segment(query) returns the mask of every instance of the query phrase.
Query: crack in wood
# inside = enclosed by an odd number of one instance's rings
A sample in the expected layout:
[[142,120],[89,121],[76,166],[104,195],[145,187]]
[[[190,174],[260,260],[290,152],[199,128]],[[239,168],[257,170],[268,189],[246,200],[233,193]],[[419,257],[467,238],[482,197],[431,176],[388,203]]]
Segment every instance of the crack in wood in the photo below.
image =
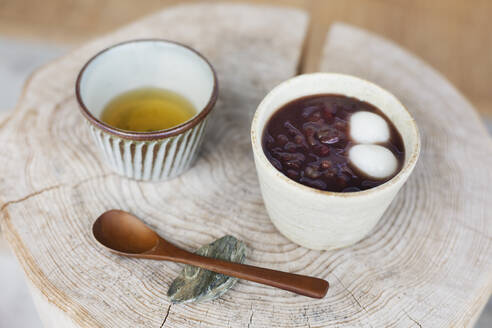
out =
[[[364,307],[351,291],[346,287],[345,286],[339,278],[332,272],[333,276],[337,279],[340,284],[352,297],[359,306],[359,307],[363,309],[363,310],[368,316],[369,317],[370,315],[366,308]],[[368,321],[369,326],[373,328],[373,327]]]
[[31,198],[51,190],[57,189],[63,186],[63,184],[60,184],[52,186],[43,188],[42,189],[29,194],[19,199],[5,202],[0,209],[0,211],[4,211],[5,210],[7,206],[18,203],[23,202]]
[[409,319],[415,323],[418,327],[422,328],[422,326],[418,321],[414,319],[404,310],[403,311]]
[[58,189],[64,187],[68,187],[72,189],[76,189],[81,185],[90,181],[101,178],[105,178],[109,176],[115,175],[115,173],[105,173],[107,174],[99,175],[83,179],[76,183],[68,186],[64,183],[51,186],[43,188],[37,191],[31,193],[25,196],[15,200],[11,200],[4,203],[0,208],[0,212],[2,212],[10,205],[23,202],[31,198],[39,195],[48,191]]
[[168,318],[172,304],[173,303],[169,304],[165,317],[160,327],[158,328],[163,328]]
[[247,327],[250,328],[251,326],[254,313],[253,310],[253,304],[251,304],[250,309],[251,313]]

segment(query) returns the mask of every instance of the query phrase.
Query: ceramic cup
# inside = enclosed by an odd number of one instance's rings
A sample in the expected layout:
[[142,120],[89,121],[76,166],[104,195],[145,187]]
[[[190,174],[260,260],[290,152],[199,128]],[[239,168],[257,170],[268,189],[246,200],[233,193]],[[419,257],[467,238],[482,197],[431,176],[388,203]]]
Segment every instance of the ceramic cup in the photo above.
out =
[[[412,172],[419,156],[420,142],[418,130],[415,122],[403,105],[389,92],[370,82],[348,75],[325,73],[316,73],[297,76],[284,82],[273,89],[259,105],[253,119],[251,131],[251,138],[257,172],[262,194],[267,211],[271,220],[281,233],[294,242],[308,248],[320,250],[334,249],[354,244],[368,234],[381,217]],[[268,160],[263,151],[261,141],[264,128],[272,114],[283,105],[297,98],[317,94],[341,94],[371,103],[384,112],[394,124],[402,136],[405,149],[405,158],[402,170],[388,182],[374,188],[363,191],[347,193],[331,192],[314,189],[291,180],[276,169]]]
[[[124,42],[105,49],[90,59],[79,73],[76,84],[76,95],[82,113],[87,120],[90,131],[105,160],[112,169],[121,175],[139,180],[156,181],[170,179],[186,171],[193,163],[199,150],[208,116],[216,102],[218,90],[217,79],[213,68],[204,57],[192,49],[174,42],[154,39]],[[135,132],[118,129],[101,121],[100,116],[106,104],[115,97],[124,92],[141,87],[154,87],[167,89],[180,94],[190,101],[197,110],[197,114],[189,120],[182,124],[169,129],[150,132]]]

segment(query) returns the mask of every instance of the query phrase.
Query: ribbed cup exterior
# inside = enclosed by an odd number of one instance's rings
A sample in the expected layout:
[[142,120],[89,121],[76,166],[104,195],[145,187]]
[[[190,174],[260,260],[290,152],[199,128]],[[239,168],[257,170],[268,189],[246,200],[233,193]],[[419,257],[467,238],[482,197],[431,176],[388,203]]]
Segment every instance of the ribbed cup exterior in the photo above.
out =
[[147,181],[162,181],[170,179],[179,175],[191,167],[195,160],[201,145],[206,124],[207,117],[193,127],[175,136],[147,141],[141,141],[125,139],[106,132],[90,123],[88,123],[91,133],[106,162],[115,172],[132,179]]

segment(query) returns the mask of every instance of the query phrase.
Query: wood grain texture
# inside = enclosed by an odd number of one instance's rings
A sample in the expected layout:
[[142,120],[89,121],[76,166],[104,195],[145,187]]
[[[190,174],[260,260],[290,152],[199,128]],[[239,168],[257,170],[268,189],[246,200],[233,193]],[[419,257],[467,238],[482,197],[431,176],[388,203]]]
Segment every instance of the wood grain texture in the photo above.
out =
[[[468,101],[438,73],[421,61],[388,41],[362,30],[338,23],[331,30],[326,43],[321,67],[323,71],[351,74],[373,81],[396,95],[415,118],[420,129],[422,148],[420,159],[412,176],[395,200],[372,235],[354,248],[366,253],[364,261],[369,267],[367,271],[351,270],[349,261],[337,266],[333,272],[352,293],[364,309],[380,306],[374,326],[390,326],[396,322],[388,319],[395,313],[401,313],[420,327],[472,327],[492,291],[492,227],[489,223],[491,216],[487,209],[492,205],[492,142],[485,127]],[[366,254],[371,248],[377,252]]]
[[[0,131],[0,139],[8,145],[0,150],[9,176],[2,175],[0,190],[2,197],[3,228],[6,238],[13,247],[32,284],[43,321],[48,327],[160,327],[166,320],[165,327],[197,327],[200,323],[206,327],[247,326],[251,320],[257,326],[263,325],[262,317],[270,317],[270,306],[290,293],[251,283],[241,283],[220,300],[209,303],[171,306],[166,295],[169,284],[179,273],[181,265],[123,258],[107,253],[91,238],[90,227],[96,217],[109,208],[122,208],[138,215],[170,241],[186,249],[192,250],[228,233],[244,240],[252,251],[247,263],[302,273],[304,266],[301,262],[294,269],[287,263],[276,264],[283,259],[283,248],[292,249],[297,253],[304,253],[279,235],[270,223],[263,208],[255,174],[249,139],[249,125],[256,106],[269,89],[281,81],[295,74],[307,25],[307,15],[296,10],[222,5],[207,7],[198,5],[174,8],[146,19],[117,32],[97,40],[38,72],[31,79],[20,104],[7,126]],[[105,166],[91,140],[73,94],[76,74],[86,60],[102,48],[125,39],[158,37],[176,40],[192,46],[205,55],[216,68],[219,79],[220,97],[211,119],[201,158],[192,170],[172,181],[156,184],[135,182],[115,175]],[[256,312],[257,319],[251,319],[253,306],[263,306],[253,300],[262,298],[265,307]],[[268,240],[274,247],[256,247],[260,240]],[[56,323],[62,312],[65,318],[63,323]]]
[[[5,235],[24,268],[46,327],[440,327],[470,327],[492,291],[492,226],[488,224],[492,178],[491,140],[469,103],[441,77],[426,65],[388,42],[365,32],[345,26],[334,27],[325,49],[324,70],[349,72],[372,80],[394,92],[415,116],[421,128],[423,145],[420,165],[371,235],[352,247],[330,252],[313,251],[294,245],[277,232],[267,217],[258,188],[249,139],[249,127],[253,111],[266,92],[279,82],[295,74],[307,23],[306,14],[292,10],[222,5],[207,7],[208,15],[203,15],[204,6],[172,8],[96,40],[37,72],[29,82],[17,110],[0,130],[2,169],[0,180],[1,210]],[[220,96],[199,161],[192,170],[170,182],[154,184],[131,181],[115,175],[104,165],[91,141],[73,95],[73,85],[78,69],[96,50],[125,39],[151,36],[175,39],[191,45],[208,57],[217,70],[220,84]],[[245,241],[251,251],[246,263],[324,278],[331,282],[330,292],[323,300],[314,300],[279,290],[242,281],[220,299],[204,304],[170,305],[166,295],[168,286],[181,270],[181,265],[117,257],[100,248],[90,234],[90,226],[97,215],[110,208],[120,208],[136,214],[168,240],[190,251],[228,233]]]

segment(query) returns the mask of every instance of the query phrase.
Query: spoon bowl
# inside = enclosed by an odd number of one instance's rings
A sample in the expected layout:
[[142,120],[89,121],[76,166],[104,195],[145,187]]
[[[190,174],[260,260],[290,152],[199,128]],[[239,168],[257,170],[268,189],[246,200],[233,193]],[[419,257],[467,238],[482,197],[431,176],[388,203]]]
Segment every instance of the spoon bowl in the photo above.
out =
[[93,234],[97,241],[112,251],[120,253],[127,253],[134,254],[145,253],[154,249],[158,244],[159,240],[159,236],[151,229],[140,220],[133,215],[127,212],[119,210],[110,210],[100,215],[93,225]]
[[183,250],[165,240],[134,215],[121,210],[109,210],[97,218],[93,225],[93,235],[98,242],[114,253],[125,256],[157,260],[167,260],[197,266],[214,272],[279,288],[314,298],[321,298],[326,295],[329,285],[327,281],[317,278],[230,262],[202,256]]

